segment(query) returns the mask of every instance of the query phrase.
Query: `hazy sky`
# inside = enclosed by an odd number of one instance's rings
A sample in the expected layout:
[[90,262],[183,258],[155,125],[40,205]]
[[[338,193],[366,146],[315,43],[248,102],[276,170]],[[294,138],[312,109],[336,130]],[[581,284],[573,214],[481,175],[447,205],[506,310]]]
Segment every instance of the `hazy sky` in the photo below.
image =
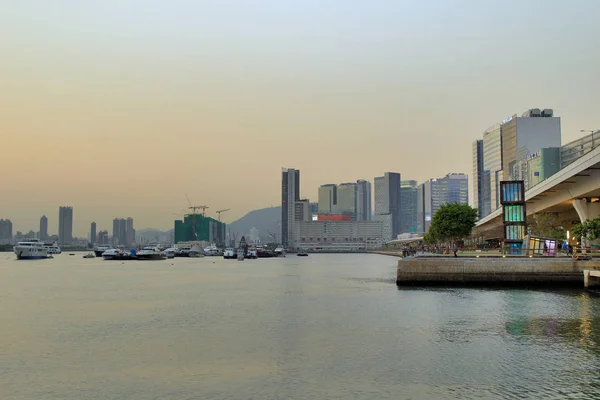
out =
[[58,205],[74,205],[75,235],[85,236],[93,219],[100,229],[112,230],[111,218],[133,216],[137,227],[172,228],[173,214],[188,206],[186,192],[194,203],[211,206],[208,212],[231,207],[223,217],[227,223],[253,209],[281,203],[281,166],[300,168],[302,196],[315,200],[319,184],[371,179],[387,171],[401,171],[403,179],[422,180],[452,172],[472,173],[471,144],[491,124],[532,107],[553,108],[562,119],[563,143],[578,138],[580,129],[600,128],[599,0],[546,1],[529,0],[477,1],[240,0],[236,1],[66,0],[3,0],[0,15],[0,168],[2,172],[0,218],[11,218],[15,230],[37,230],[41,214],[48,215],[50,232],[57,232]]

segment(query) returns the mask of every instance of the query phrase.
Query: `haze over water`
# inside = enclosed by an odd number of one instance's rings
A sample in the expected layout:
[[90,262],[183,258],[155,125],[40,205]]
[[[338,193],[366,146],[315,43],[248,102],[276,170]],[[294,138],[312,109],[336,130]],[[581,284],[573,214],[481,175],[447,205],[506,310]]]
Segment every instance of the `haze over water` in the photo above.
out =
[[321,255],[239,261],[212,258],[120,263],[63,254],[52,259],[29,262],[14,261],[11,253],[3,253],[0,262],[0,396],[3,400],[114,399],[325,399],[469,399],[562,398],[599,399],[600,390],[600,300],[579,292],[456,289],[398,290],[394,283],[397,258],[373,255]]
[[471,144],[489,126],[528,108],[552,108],[562,120],[564,142],[578,138],[580,129],[600,129],[597,112],[600,81],[597,77],[600,3],[594,0],[557,1],[509,0],[498,2],[458,0],[416,1],[271,0],[241,1],[54,0],[50,1],[4,0],[0,17],[0,142],[7,150],[0,159],[3,177],[1,218],[11,218],[15,231],[37,230],[41,214],[49,216],[49,232],[56,233],[58,205],[74,205],[74,235],[86,237],[91,220],[110,231],[112,218],[133,216],[137,228],[173,228],[173,214],[188,206],[186,192],[196,205],[208,205],[210,217],[216,210],[232,208],[223,218],[229,223],[251,210],[281,203],[280,167],[293,167],[302,170],[302,196],[316,201],[318,185],[370,179],[387,171],[400,171],[405,179],[426,180],[454,172],[472,173]]

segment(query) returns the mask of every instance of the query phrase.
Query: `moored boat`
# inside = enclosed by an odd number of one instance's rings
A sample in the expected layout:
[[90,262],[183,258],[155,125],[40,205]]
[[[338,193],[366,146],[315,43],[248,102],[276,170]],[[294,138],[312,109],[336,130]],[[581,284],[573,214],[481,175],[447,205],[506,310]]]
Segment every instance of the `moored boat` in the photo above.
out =
[[135,254],[136,258],[140,260],[163,260],[167,258],[168,257],[162,253],[157,247],[151,246],[147,246]]
[[98,245],[100,246],[96,246],[93,250],[96,257],[102,257],[104,252],[110,249],[111,247],[107,245]]
[[30,239],[18,242],[13,248],[18,260],[29,259],[43,259],[48,258],[48,251],[43,242],[42,242],[37,239]]
[[59,243],[54,242],[48,243],[47,241],[45,244],[44,242],[44,247],[47,249],[47,253],[50,254],[61,254],[61,249],[58,244]]

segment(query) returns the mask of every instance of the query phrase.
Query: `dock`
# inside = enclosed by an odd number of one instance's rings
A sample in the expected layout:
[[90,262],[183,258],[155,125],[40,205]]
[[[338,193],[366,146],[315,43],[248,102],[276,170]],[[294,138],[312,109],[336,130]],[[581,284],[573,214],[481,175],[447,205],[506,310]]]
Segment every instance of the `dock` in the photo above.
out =
[[505,286],[576,287],[574,288],[593,287],[600,288],[600,260],[577,261],[567,257],[530,258],[526,257],[491,257],[487,258],[465,257],[408,257],[398,260],[397,279],[397,286],[471,286],[482,287]]

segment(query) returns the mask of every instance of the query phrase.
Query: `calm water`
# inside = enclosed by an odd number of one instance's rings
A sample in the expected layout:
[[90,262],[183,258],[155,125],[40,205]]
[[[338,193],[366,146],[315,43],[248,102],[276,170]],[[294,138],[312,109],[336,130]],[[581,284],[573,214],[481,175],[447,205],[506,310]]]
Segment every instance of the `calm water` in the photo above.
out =
[[578,292],[510,291],[461,289],[431,290],[398,290],[394,284],[396,258],[373,255],[313,255],[309,257],[239,261],[210,258],[152,262],[111,262],[63,254],[52,260],[13,261],[13,254],[0,253],[0,399],[145,399],[517,399],[600,398],[600,299]]

